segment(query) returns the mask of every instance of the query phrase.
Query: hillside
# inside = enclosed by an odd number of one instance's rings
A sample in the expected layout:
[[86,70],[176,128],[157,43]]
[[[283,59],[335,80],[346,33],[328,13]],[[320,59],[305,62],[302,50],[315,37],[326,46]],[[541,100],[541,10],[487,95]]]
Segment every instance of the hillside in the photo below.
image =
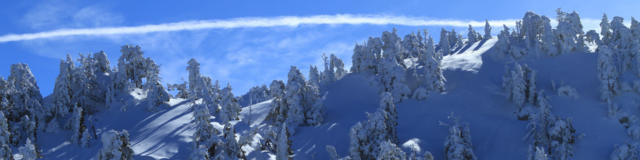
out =
[[584,159],[640,159],[640,125],[637,120],[640,91],[640,24],[633,19],[630,27],[626,27],[619,16],[610,21],[604,16],[601,34],[594,31],[583,32],[578,14],[558,11],[558,26],[552,27],[547,17],[528,12],[514,29],[506,27],[497,35],[491,35],[491,25],[486,21],[485,34],[478,33],[470,26],[466,36],[442,29],[438,43],[426,32],[411,33],[401,38],[394,29],[355,45],[351,69],[346,69],[342,60],[334,55],[323,57],[324,65],[322,71],[313,65],[306,75],[295,66],[291,67],[286,81],[275,80],[270,84],[253,87],[246,95],[234,96],[231,85],[221,87],[214,77],[201,76],[199,63],[195,58],[185,64],[189,79],[186,83],[162,85],[158,65],[150,58],[145,58],[139,46],[126,45],[121,48],[122,55],[116,65],[110,65],[104,52],[81,56],[76,62],[70,57],[62,61],[53,94],[43,97],[27,64],[12,65],[10,77],[0,79],[0,159],[286,159]]

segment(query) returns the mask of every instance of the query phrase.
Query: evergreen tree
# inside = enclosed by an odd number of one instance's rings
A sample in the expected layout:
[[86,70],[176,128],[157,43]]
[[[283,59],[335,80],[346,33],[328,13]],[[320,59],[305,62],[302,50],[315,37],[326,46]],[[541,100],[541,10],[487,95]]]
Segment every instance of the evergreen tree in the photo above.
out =
[[222,102],[222,111],[220,112],[221,116],[222,122],[226,122],[239,119],[238,117],[241,110],[241,106],[237,103],[237,101],[232,92],[232,87],[228,84],[222,91],[222,96],[221,94]]
[[610,41],[613,37],[612,38],[611,27],[609,21],[606,14],[603,14],[601,23],[600,24],[601,29],[600,32],[602,39],[603,43],[606,45],[608,45]]
[[427,41],[426,48],[426,56],[425,60],[426,65],[423,67],[425,70],[425,74],[427,74],[426,81],[428,90],[432,91],[445,92],[445,84],[446,80],[444,76],[443,77],[443,72],[441,68],[441,64],[442,56],[439,52],[436,52],[433,44],[433,40],[430,36]]
[[454,124],[451,124],[449,128],[449,135],[445,142],[445,160],[473,160],[478,159],[473,152],[473,148],[472,146],[469,128],[468,126],[463,126],[459,124],[455,118],[454,120]]
[[59,117],[64,116],[69,113],[73,105],[72,101],[73,97],[73,80],[74,80],[73,76],[74,64],[70,56],[71,55],[67,55],[66,61],[61,60],[60,65],[60,72],[55,82],[53,94],[54,116]]
[[34,144],[32,144],[30,139],[26,139],[25,145],[21,147],[18,149],[20,154],[22,155],[22,160],[35,160],[37,159],[39,154],[38,153]]
[[601,99],[605,101],[610,101],[612,97],[616,95],[619,85],[618,78],[619,74],[616,69],[615,62],[611,49],[606,45],[599,45],[597,50],[598,58],[598,76],[600,80],[601,84]]
[[285,100],[287,104],[288,108],[288,112],[286,118],[286,122],[292,126],[296,126],[304,122],[304,117],[303,90],[305,86],[305,82],[304,78],[300,72],[296,67],[292,66],[289,72],[288,77],[285,94]]
[[241,151],[241,147],[236,140],[235,134],[235,130],[232,124],[231,124],[227,122],[224,127],[224,133],[223,137],[225,142],[224,143],[224,151],[227,155],[228,156],[234,158],[232,159],[237,159],[241,158],[244,159],[244,154],[242,150]]
[[148,107],[149,110],[153,110],[156,107],[165,103],[166,102],[168,102],[170,98],[169,94],[164,88],[160,82],[159,73],[159,66],[155,64],[155,62],[149,58],[146,59],[147,69],[146,74],[147,80],[144,86],[144,87],[147,91],[147,95]]
[[129,139],[129,133],[125,130],[119,132],[114,130],[110,130],[105,132],[101,134],[102,148],[97,155],[97,159],[102,160],[133,160],[133,151],[130,146]]
[[491,34],[491,30],[492,28],[489,23],[488,20],[485,20],[484,36],[482,37],[486,40],[492,38]]
[[478,36],[480,35],[477,33],[476,32],[470,24],[468,28],[467,39],[468,37],[468,42],[466,42],[470,45],[478,41],[479,40]]
[[579,38],[582,38],[584,34],[582,24],[581,24],[579,15],[575,12],[569,13],[564,12],[559,9],[557,11],[557,22],[558,20],[557,32],[556,32],[561,53],[568,53],[574,51],[582,51],[585,47],[583,42],[584,40]]
[[73,112],[72,116],[70,120],[70,123],[72,131],[71,142],[78,144],[82,144],[84,142],[82,141],[83,131],[86,131],[86,126],[84,123],[84,110],[76,105],[73,110]]
[[612,160],[627,160],[640,159],[640,144],[636,143],[628,143],[621,145],[617,145],[613,152],[611,153],[610,158]]
[[277,124],[280,124],[286,121],[288,111],[288,107],[285,100],[285,87],[284,83],[280,80],[273,80],[271,84],[270,85],[270,94],[273,98],[274,96],[272,103],[273,107],[268,116],[267,119],[270,119]]
[[381,160],[406,160],[406,153],[400,148],[395,144],[389,141],[385,141],[380,144],[380,150],[378,155],[376,159]]
[[439,50],[442,55],[449,55],[451,51],[450,44],[449,34],[451,33],[447,32],[443,27],[441,30],[439,45]]
[[8,123],[6,118],[2,112],[0,112],[0,159],[4,159],[9,160],[13,159],[12,151],[10,145],[10,141],[11,133],[9,132]]
[[382,97],[380,101],[380,107],[378,112],[380,112],[384,114],[384,121],[386,126],[388,126],[386,135],[388,135],[389,139],[392,143],[397,143],[398,141],[397,129],[396,128],[398,124],[398,115],[397,110],[394,103],[393,98],[391,94],[387,92],[386,92],[382,94]]
[[288,160],[292,159],[291,154],[292,156],[293,152],[291,149],[291,142],[289,139],[290,134],[286,123],[283,123],[280,130],[279,135],[278,133],[277,144],[276,159],[281,160]]

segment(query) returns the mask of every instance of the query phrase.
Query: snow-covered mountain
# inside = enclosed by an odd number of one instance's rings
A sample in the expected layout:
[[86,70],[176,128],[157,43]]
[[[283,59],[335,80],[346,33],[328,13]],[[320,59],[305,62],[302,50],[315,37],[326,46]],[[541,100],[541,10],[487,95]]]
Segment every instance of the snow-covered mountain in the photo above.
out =
[[556,27],[552,27],[549,18],[528,11],[515,28],[504,27],[499,35],[491,35],[491,26],[487,23],[482,35],[470,26],[466,36],[442,29],[437,44],[426,31],[409,34],[401,38],[394,29],[355,46],[350,69],[346,69],[342,60],[332,55],[323,57],[325,63],[321,71],[313,65],[305,76],[295,65],[290,68],[287,81],[275,80],[270,84],[255,87],[242,97],[233,95],[231,86],[222,87],[214,78],[200,75],[200,65],[195,58],[185,64],[189,75],[188,82],[163,86],[160,81],[158,65],[150,58],[145,58],[140,46],[122,46],[122,54],[116,65],[111,65],[104,52],[81,56],[75,62],[70,56],[61,62],[53,93],[43,97],[27,64],[12,64],[10,77],[0,79],[0,159],[309,159],[536,159],[640,159],[640,124],[636,115],[640,114],[640,23],[633,19],[630,27],[624,26],[622,17],[615,17],[610,21],[603,15],[600,34],[593,30],[584,32],[578,14],[558,11]]

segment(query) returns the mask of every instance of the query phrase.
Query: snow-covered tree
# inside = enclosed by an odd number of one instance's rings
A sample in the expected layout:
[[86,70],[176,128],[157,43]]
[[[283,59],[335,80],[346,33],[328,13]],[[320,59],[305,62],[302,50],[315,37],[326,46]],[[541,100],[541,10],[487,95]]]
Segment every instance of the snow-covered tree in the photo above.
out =
[[624,25],[623,22],[624,18],[616,16],[613,19],[610,24],[612,35],[609,40],[609,46],[612,50],[617,58],[617,68],[620,73],[624,72],[630,69],[636,70],[633,66],[634,62],[634,56],[638,52],[634,51],[634,45],[637,45],[632,36],[631,30]]
[[187,69],[189,73],[189,90],[188,88],[190,99],[196,101],[194,100],[202,99],[204,105],[208,107],[210,111],[214,111],[218,114],[219,109],[222,105],[220,104],[222,99],[221,100],[220,93],[216,87],[218,84],[216,80],[216,86],[212,85],[211,78],[203,76],[201,76],[200,71],[200,64],[195,59],[191,59],[188,61],[188,65]]
[[484,34],[483,38],[486,40],[492,38],[491,34],[491,30],[492,28],[489,23],[488,20],[485,20]]
[[526,82],[524,72],[520,64],[515,64],[513,70],[509,70],[508,73],[510,74],[505,74],[504,78],[503,79],[503,88],[506,90],[508,99],[518,106],[523,106],[526,101],[527,100],[525,96],[526,90]]
[[[303,76],[296,67],[292,66],[288,75],[288,79],[287,84],[284,89],[284,99],[280,100],[276,97],[278,101],[284,100],[286,107],[278,106],[279,109],[277,119],[284,119],[290,126],[294,127],[301,124],[314,125],[322,123],[324,108],[322,103],[323,99],[320,95],[318,88],[306,82]],[[272,89],[277,89],[272,93],[278,94],[278,92],[282,93],[278,88],[278,83],[272,83]]]
[[272,97],[270,96],[269,89],[266,85],[261,85],[259,86],[255,86],[249,89],[249,91],[243,95],[238,99],[238,103],[242,106],[246,106],[251,105],[265,101],[271,99]]
[[83,141],[85,140],[89,140],[83,137],[87,129],[85,122],[85,113],[82,108],[75,105],[73,109],[73,113],[72,114],[71,119],[69,119],[69,124],[72,131],[71,140],[71,142],[81,145],[88,142]]
[[612,160],[627,160],[640,159],[640,144],[636,143],[625,143],[627,144],[617,145],[616,146],[613,152],[611,153],[610,158]]
[[72,103],[73,95],[74,91],[72,90],[74,85],[73,80],[74,80],[73,76],[73,72],[75,67],[70,55],[67,55],[66,60],[61,60],[60,65],[60,69],[59,74],[55,81],[54,90],[52,94],[54,103],[53,101],[54,108],[53,110],[54,116],[59,117],[64,116],[70,112],[71,108],[74,104]]
[[167,87],[169,91],[177,91],[176,95],[174,95],[174,97],[179,98],[187,99],[189,96],[187,88],[187,83],[185,82],[178,84],[172,84],[166,85],[169,87]]
[[547,160],[549,159],[547,154],[545,153],[545,149],[544,149],[541,147],[536,147],[530,146],[529,149],[529,156],[528,160]]
[[597,50],[598,58],[598,76],[600,80],[601,84],[601,89],[600,87],[601,95],[601,99],[608,102],[611,98],[617,94],[619,85],[618,78],[619,74],[617,70],[616,71],[615,59],[611,50],[607,45],[599,45]]
[[210,120],[211,116],[210,116],[208,108],[206,106],[199,104],[193,104],[193,115],[196,129],[193,136],[193,142],[198,146],[202,144],[207,146],[212,143],[213,140],[217,139],[217,132],[210,123]]
[[397,140],[396,131],[395,127],[397,126],[397,113],[395,113],[395,106],[391,105],[393,101],[390,93],[384,93],[381,102],[380,108],[375,113],[371,114],[367,113],[368,119],[363,122],[359,122],[352,127],[349,134],[350,138],[350,157],[353,159],[375,159],[380,153],[380,147],[382,142],[389,141],[393,142]]
[[394,103],[393,98],[391,94],[387,92],[385,92],[384,94],[383,92],[380,102],[380,106],[379,110],[383,110],[378,112],[380,112],[384,114],[384,121],[386,126],[388,126],[386,135],[388,135],[390,141],[397,144],[398,140],[397,130],[396,128],[398,124],[398,115],[396,107]]
[[305,86],[305,81],[303,76],[300,72],[296,67],[292,66],[289,72],[287,84],[285,90],[285,99],[288,107],[288,111],[286,121],[290,126],[296,126],[304,122],[304,110],[303,89]]
[[344,64],[342,60],[333,54],[331,54],[330,57],[331,57],[330,66],[329,70],[334,70],[336,80],[338,80],[345,76],[347,73],[347,72],[344,68]]
[[278,135],[276,147],[277,147],[276,154],[276,159],[281,160],[288,160],[292,159],[291,154],[292,156],[293,152],[291,149],[291,142],[289,139],[290,134],[286,123],[283,123],[279,132]]
[[[17,150],[19,150],[19,154],[22,155],[22,160],[34,160],[38,159],[39,155],[34,144],[32,144],[30,139],[27,139],[24,145]],[[13,158],[8,158],[11,159]]]
[[409,56],[406,55],[408,55],[404,48],[402,46],[402,40],[397,34],[397,30],[394,28],[392,32],[384,31],[382,34],[381,39],[383,43],[382,46],[382,53],[384,58],[387,59],[391,59],[391,56],[398,64],[402,63],[403,60]]
[[102,147],[97,156],[97,159],[102,160],[129,160],[133,159],[133,151],[130,146],[129,139],[129,135],[126,130],[118,131],[112,130],[108,130],[110,131],[103,132],[101,136]]
[[558,48],[556,42],[557,44],[557,40],[554,35],[554,31],[551,26],[550,21],[546,16],[542,16],[542,32],[540,35],[539,34],[541,43],[539,47],[540,47],[541,50],[549,55],[553,56],[559,54]]
[[219,112],[222,122],[226,122],[239,119],[238,117],[241,110],[241,106],[238,103],[234,95],[233,95],[231,86],[228,83],[226,87],[222,90],[221,96],[222,102],[222,107],[221,112]]
[[582,24],[581,24],[579,15],[575,12],[569,13],[564,12],[557,8],[557,19],[558,23],[556,33],[558,41],[558,45],[560,49],[560,53],[567,53],[575,51],[583,51],[585,47],[584,44],[584,40],[580,38],[582,38],[584,34]]
[[481,36],[475,31],[471,25],[469,25],[467,35],[468,40],[467,42],[468,44],[472,44],[476,42],[481,40]]
[[573,145],[577,138],[576,130],[574,129],[570,118],[563,118],[553,115],[550,110],[551,108],[541,90],[538,94],[538,100],[540,101],[538,104],[539,111],[531,118],[529,120],[528,128],[529,132],[525,138],[531,138],[533,147],[545,149],[544,153],[548,154],[548,157],[552,159],[560,159],[565,160],[571,158],[573,155]]
[[361,44],[357,44],[354,48],[354,53],[352,56],[352,65],[351,72],[356,73],[362,72],[372,74],[374,75],[378,73],[379,69],[378,68],[378,63],[381,56],[382,47],[383,41],[378,37],[370,37],[365,44],[359,45]]
[[464,126],[458,123],[456,119],[454,119],[454,123],[449,125],[449,135],[446,140],[444,146],[445,144],[445,160],[473,160],[478,159],[473,152],[473,148],[471,140],[470,131],[467,125]]
[[608,45],[610,41],[613,37],[612,38],[611,27],[609,21],[606,14],[603,14],[601,23],[599,24],[601,28],[600,32],[602,40],[605,45]]
[[376,159],[381,160],[406,160],[406,153],[399,147],[395,144],[389,141],[385,141],[380,144],[380,150],[378,154]]
[[81,146],[85,148],[89,147],[89,145],[91,142],[93,138],[89,131],[88,132],[88,128],[85,128],[82,132],[82,137],[80,141],[81,142],[80,145]]
[[[146,73],[145,64],[146,60],[143,56],[143,53],[140,46],[125,45],[121,47],[121,51],[122,55],[118,58],[118,71],[124,75],[125,82],[120,83],[126,83],[131,82],[135,88],[142,88],[143,83],[142,79],[145,78]],[[121,85],[127,85],[125,84],[119,84]],[[121,87],[127,87],[123,86]]]
[[444,76],[443,77],[443,72],[441,68],[441,64],[442,56],[440,52],[436,52],[435,49],[432,38],[428,37],[426,45],[425,55],[424,62],[426,60],[424,68],[426,76],[425,75],[426,87],[428,90],[432,91],[445,92],[445,84],[446,80]]
[[273,100],[271,104],[273,105],[272,109],[267,117],[267,119],[271,120],[277,124],[279,124],[285,121],[287,116],[288,111],[288,107],[285,100],[285,83],[280,80],[273,80],[271,84],[270,85],[270,94],[273,98]]
[[316,66],[311,65],[309,69],[309,78],[308,82],[309,84],[318,88],[320,87],[320,75],[318,70]]
[[223,136],[224,140],[224,152],[227,156],[233,158],[231,159],[236,159],[240,158],[244,159],[244,154],[239,144],[236,140],[235,130],[232,124],[228,123],[226,123],[224,127],[224,132]]
[[405,36],[402,41],[402,46],[405,50],[408,57],[405,58],[413,58],[417,57],[421,54],[423,47],[424,44],[423,43],[422,36],[420,32],[416,33],[418,34],[413,33],[405,35]]
[[439,45],[439,50],[442,55],[449,55],[451,51],[451,46],[449,36],[450,33],[448,32],[443,28],[441,30]]
[[9,132],[8,123],[6,118],[2,112],[0,112],[0,159],[4,159],[9,160],[13,158],[12,151],[10,145],[10,141],[11,133]]
[[146,61],[147,69],[145,77],[147,78],[145,85],[144,83],[144,87],[147,91],[148,110],[152,110],[156,107],[165,103],[166,102],[168,102],[170,97],[169,94],[164,88],[160,82],[159,71],[159,66],[155,64],[155,62],[149,58],[147,58]]

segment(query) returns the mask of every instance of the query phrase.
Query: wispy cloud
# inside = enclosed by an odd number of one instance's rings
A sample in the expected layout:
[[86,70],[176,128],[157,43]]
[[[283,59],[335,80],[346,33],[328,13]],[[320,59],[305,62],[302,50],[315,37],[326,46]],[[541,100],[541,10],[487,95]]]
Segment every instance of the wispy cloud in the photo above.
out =
[[[192,30],[215,29],[250,28],[265,27],[278,27],[285,26],[294,27],[302,25],[360,25],[364,24],[373,25],[390,25],[413,26],[442,26],[465,27],[469,24],[475,26],[480,26],[484,25],[484,21],[449,20],[443,19],[430,19],[418,17],[395,16],[379,15],[360,15],[340,14],[338,15],[321,15],[301,17],[296,16],[266,17],[238,18],[222,20],[206,20],[186,21],[171,23],[134,26],[112,27],[91,28],[65,29],[33,33],[17,34],[9,34],[0,36],[0,43],[4,42],[19,41],[70,36],[96,36],[151,33],[156,32],[166,32]],[[511,26],[515,25],[515,19],[508,19],[506,20],[490,20],[491,25],[501,26],[504,25]]]

